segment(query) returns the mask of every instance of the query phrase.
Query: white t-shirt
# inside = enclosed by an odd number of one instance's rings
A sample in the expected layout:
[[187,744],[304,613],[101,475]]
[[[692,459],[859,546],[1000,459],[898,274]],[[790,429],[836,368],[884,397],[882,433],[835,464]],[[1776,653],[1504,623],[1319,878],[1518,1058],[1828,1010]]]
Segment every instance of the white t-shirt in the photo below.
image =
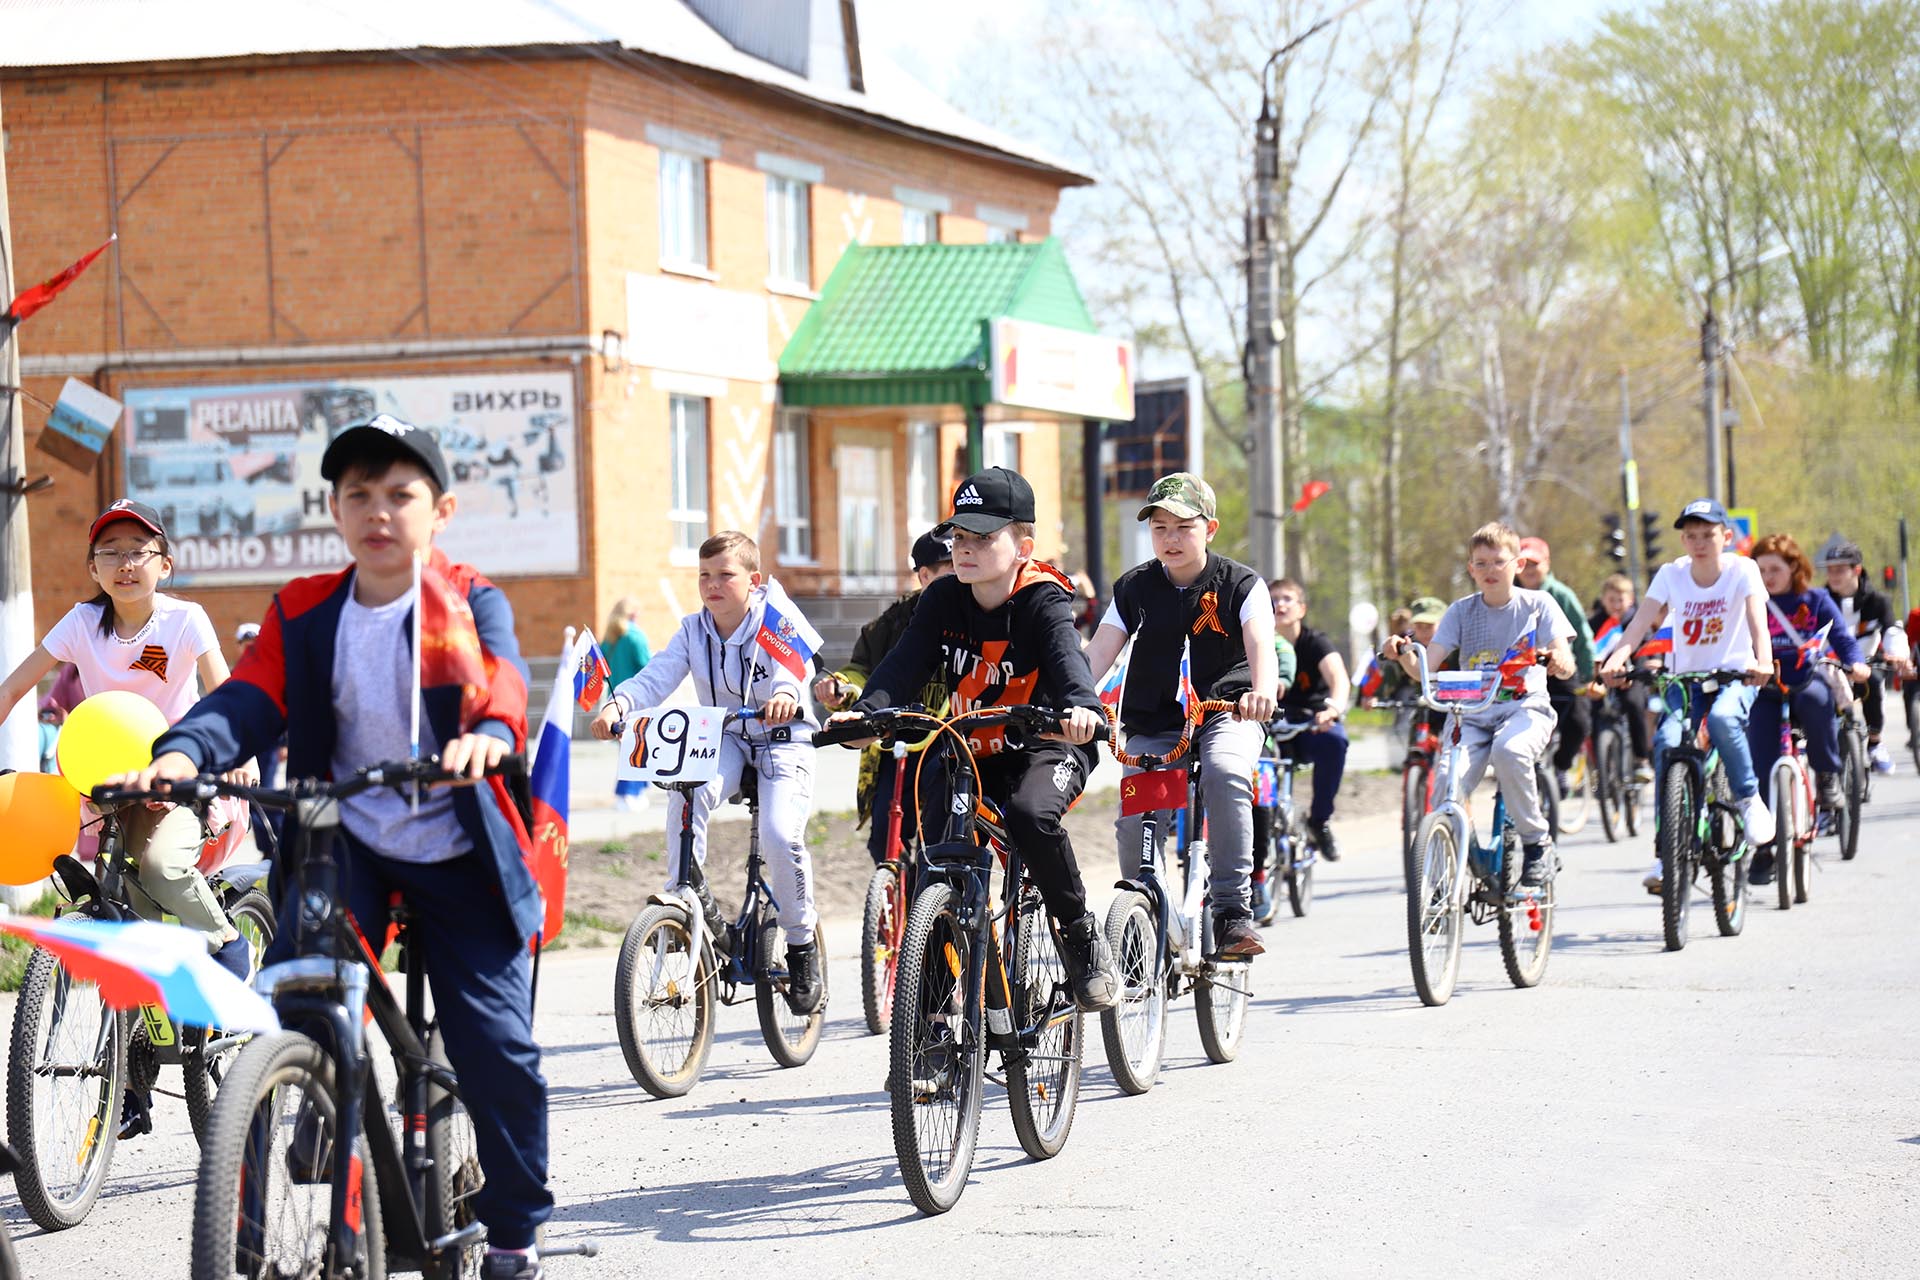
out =
[[104,691],[130,691],[148,698],[161,710],[169,724],[176,723],[198,699],[197,664],[201,655],[219,650],[218,638],[206,611],[199,605],[157,592],[153,597],[153,614],[137,634],[127,639],[100,630],[104,605],[77,603],[52,629],[41,644],[53,658],[76,665],[84,693],[90,696]]
[[1665,626],[1671,628],[1673,649],[1668,669],[1678,672],[1699,672],[1748,669],[1755,657],[1746,611],[1749,598],[1767,599],[1764,585],[1755,560],[1732,554],[1722,554],[1720,577],[1711,585],[1702,589],[1693,579],[1690,558],[1683,557],[1661,566],[1648,590],[1646,597],[1667,607]]
[[[338,729],[330,766],[334,779],[345,779],[361,767],[410,757],[408,699],[411,688],[412,649],[408,626],[412,592],[373,609],[357,603],[349,592],[338,621],[331,691]],[[457,818],[449,788],[423,790],[416,814],[409,794],[379,787],[342,802],[342,823],[352,835],[383,856],[418,864],[446,861],[473,847]],[[437,751],[440,744],[423,742],[423,751]],[[425,736],[427,721],[423,706],[420,723]]]

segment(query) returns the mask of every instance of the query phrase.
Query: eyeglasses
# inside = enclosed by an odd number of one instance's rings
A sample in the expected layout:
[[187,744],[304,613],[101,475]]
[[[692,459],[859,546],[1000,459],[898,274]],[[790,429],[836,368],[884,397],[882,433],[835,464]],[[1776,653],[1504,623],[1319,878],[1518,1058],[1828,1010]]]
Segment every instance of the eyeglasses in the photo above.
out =
[[163,554],[160,550],[151,548],[127,552],[110,549],[92,552],[91,557],[96,564],[107,571],[114,571],[122,566],[137,569],[142,567],[155,557]]
[[1470,561],[1469,567],[1472,572],[1492,572],[1506,567],[1514,562],[1511,557],[1504,557],[1496,561],[1474,560]]

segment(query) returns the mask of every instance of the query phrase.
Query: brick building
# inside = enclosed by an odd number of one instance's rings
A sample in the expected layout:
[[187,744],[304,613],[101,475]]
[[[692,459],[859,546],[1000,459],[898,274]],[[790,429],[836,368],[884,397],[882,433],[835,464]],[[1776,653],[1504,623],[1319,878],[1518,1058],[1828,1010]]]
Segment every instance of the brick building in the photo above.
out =
[[[1044,243],[1060,192],[1087,178],[964,117],[858,46],[850,4],[762,0],[642,0],[545,6],[510,1],[366,3],[355,21],[319,4],[109,3],[0,11],[0,87],[18,278],[34,281],[115,233],[117,248],[20,332],[26,391],[50,403],[71,376],[127,404],[127,416],[90,476],[31,453],[57,483],[32,503],[36,622],[41,631],[84,594],[83,530],[103,502],[130,491],[170,511],[183,590],[207,605],[223,635],[261,611],[273,584],[338,562],[316,464],[332,429],[381,409],[440,428],[463,507],[448,549],[500,579],[514,599],[528,653],[554,653],[562,625],[600,622],[615,598],[634,595],[655,638],[694,603],[692,550],[710,530],[748,528],[795,596],[884,595],[897,589],[909,538],[934,520],[966,459],[967,422],[955,405],[783,406],[777,362],[848,245]],[[1063,545],[1058,413],[977,414],[975,447],[1027,473],[1039,495],[1042,554]],[[28,409],[29,446],[46,413]]]

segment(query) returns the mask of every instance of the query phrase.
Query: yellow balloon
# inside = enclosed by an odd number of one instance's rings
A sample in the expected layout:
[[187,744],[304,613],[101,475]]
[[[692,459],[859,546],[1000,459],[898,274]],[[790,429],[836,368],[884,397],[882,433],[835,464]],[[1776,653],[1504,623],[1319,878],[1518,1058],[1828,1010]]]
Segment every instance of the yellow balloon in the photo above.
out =
[[29,885],[50,875],[55,858],[72,850],[80,829],[80,794],[60,776],[37,773],[8,773],[0,776],[0,827],[7,835],[0,843],[0,885]]
[[129,691],[106,691],[86,698],[70,712],[59,733],[56,754],[62,776],[83,795],[112,776],[141,769],[152,760],[152,743],[168,727],[163,713],[147,698]]

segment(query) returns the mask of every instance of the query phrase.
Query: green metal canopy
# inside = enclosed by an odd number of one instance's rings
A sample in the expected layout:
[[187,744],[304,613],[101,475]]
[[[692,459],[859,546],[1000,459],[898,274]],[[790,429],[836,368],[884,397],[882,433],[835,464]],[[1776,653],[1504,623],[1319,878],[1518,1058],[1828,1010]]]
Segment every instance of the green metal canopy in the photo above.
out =
[[941,404],[981,409],[993,399],[988,334],[992,320],[1007,317],[1090,334],[1097,331],[1056,239],[1036,243],[963,245],[849,246],[779,358],[782,402],[795,407],[922,405]]

